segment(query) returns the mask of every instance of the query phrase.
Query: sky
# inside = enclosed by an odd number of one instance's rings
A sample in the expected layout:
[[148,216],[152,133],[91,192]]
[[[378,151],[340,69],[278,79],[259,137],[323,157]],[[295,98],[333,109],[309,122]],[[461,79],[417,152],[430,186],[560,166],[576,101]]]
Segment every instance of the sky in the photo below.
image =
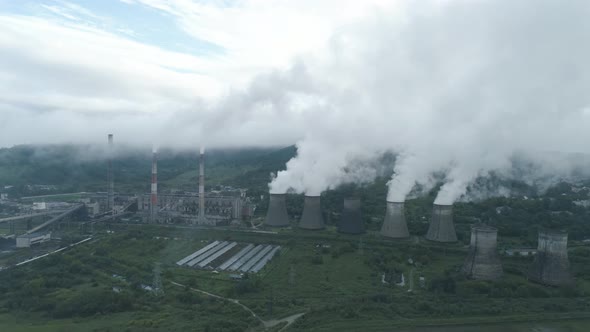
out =
[[446,205],[462,199],[508,193],[509,187],[478,193],[473,186],[483,177],[524,180],[533,183],[570,179],[590,172],[590,61],[590,1],[532,0],[508,1],[486,0],[296,0],[250,0],[232,1],[192,0],[0,1],[0,147],[34,143],[105,143],[107,133],[113,133],[117,144],[195,149],[201,145],[211,148],[297,145],[298,153],[281,172],[273,174],[268,190],[278,193],[290,191],[315,195],[344,183],[372,182],[382,167],[376,162],[386,151],[397,155],[387,199],[394,202],[422,194],[443,182],[435,202]]
[[[171,136],[163,143],[171,145],[187,146],[186,142],[203,140],[203,127],[215,127],[225,117],[219,109],[228,96],[243,93],[257,76],[290,68],[297,57],[323,48],[333,33],[342,27],[363,19],[381,8],[392,8],[396,3],[385,1],[349,1],[215,0],[79,0],[0,0],[0,110],[0,146],[33,143],[102,142],[108,132],[113,132],[118,140],[135,144],[144,144],[157,139],[149,136]],[[269,126],[271,122],[251,123],[236,111],[227,112],[240,123],[224,126],[225,136],[209,132],[209,145],[280,145],[291,144],[302,135],[301,123],[292,122],[288,127]],[[271,130],[269,136],[257,133]]]

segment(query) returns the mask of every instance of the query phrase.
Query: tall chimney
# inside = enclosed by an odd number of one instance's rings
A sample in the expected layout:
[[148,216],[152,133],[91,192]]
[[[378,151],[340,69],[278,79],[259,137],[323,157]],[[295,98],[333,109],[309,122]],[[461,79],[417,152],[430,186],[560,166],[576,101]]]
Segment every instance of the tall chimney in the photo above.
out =
[[537,254],[529,273],[529,279],[539,283],[553,286],[570,285],[573,281],[570,271],[570,265],[567,250],[567,246],[568,234],[564,232],[540,231],[538,235],[538,245]]
[[321,210],[320,200],[320,196],[305,196],[304,206],[302,216],[299,225],[299,227],[303,229],[314,230],[323,229],[325,226]]
[[280,227],[289,226],[289,218],[287,212],[285,199],[287,194],[272,194],[271,192],[270,196],[269,205],[265,221],[265,225],[275,227]]
[[501,262],[497,252],[497,229],[486,225],[475,225],[471,227],[471,241],[468,255],[463,266],[463,272],[470,278],[478,280],[495,280],[500,278],[503,273]]
[[200,149],[199,166],[199,218],[198,216],[199,221],[205,221],[205,190],[204,167],[204,148],[202,145]]
[[386,237],[395,238],[405,238],[409,237],[409,234],[406,221],[405,214],[404,202],[393,202],[387,201],[386,213],[384,222],[381,229],[381,235]]
[[429,228],[426,235],[426,239],[431,241],[440,242],[456,242],[457,238],[453,221],[452,208],[454,207],[451,205],[442,205],[434,204],[433,208],[433,212]]
[[364,233],[364,229],[362,220],[361,207],[361,203],[360,199],[356,198],[345,198],[343,204],[343,210],[340,221],[338,225],[338,231],[342,233],[353,234],[360,234]]
[[114,207],[114,187],[113,164],[113,134],[108,134],[108,161],[107,180],[108,184],[107,197],[107,211],[111,212],[113,216],[115,214]]
[[158,155],[156,147],[153,147],[152,170],[151,186],[150,213],[150,223],[156,223],[158,219],[158,200],[157,196],[158,192],[157,187],[157,165]]

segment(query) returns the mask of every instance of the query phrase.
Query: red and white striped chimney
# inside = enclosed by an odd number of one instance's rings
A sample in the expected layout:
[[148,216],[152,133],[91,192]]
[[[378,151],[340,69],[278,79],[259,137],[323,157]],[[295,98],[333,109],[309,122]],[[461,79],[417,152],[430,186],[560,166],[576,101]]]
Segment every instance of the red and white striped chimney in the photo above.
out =
[[157,222],[158,207],[157,188],[157,164],[158,156],[157,149],[154,145],[152,152],[153,152],[152,167],[151,189],[150,210],[150,222],[153,223]]
[[199,168],[199,220],[202,221],[205,219],[205,195],[204,164],[204,148],[202,145],[200,149]]
[[107,151],[108,161],[107,180],[108,184],[107,193],[107,210],[113,215],[115,214],[114,199],[114,187],[113,164],[113,134],[108,134],[108,153]]

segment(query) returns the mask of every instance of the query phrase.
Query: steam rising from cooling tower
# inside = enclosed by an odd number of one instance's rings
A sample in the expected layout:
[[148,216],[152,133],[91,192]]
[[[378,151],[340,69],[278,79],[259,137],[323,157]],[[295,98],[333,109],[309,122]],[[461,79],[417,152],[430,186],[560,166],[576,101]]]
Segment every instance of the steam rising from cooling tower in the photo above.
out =
[[457,238],[454,225],[452,212],[453,206],[451,205],[442,205],[434,204],[433,211],[429,228],[426,235],[426,239],[437,242],[456,242]]
[[287,213],[286,204],[286,194],[274,194],[270,193],[269,205],[265,221],[265,225],[275,227],[280,227],[289,226],[289,218]]
[[381,235],[392,238],[405,238],[409,237],[409,234],[406,221],[405,214],[404,202],[392,202],[388,201],[387,203],[385,219],[381,229]]
[[107,211],[111,211],[113,215],[115,214],[114,203],[114,186],[113,163],[113,156],[114,152],[113,149],[113,134],[108,134],[108,159],[107,164],[108,162],[107,179],[108,184],[107,197]]
[[324,220],[321,211],[320,196],[309,196],[305,196],[303,211],[300,222],[299,223],[299,227],[303,229],[313,230],[317,230],[325,228]]
[[354,198],[345,198],[343,205],[343,210],[340,221],[338,225],[338,231],[342,233],[353,234],[359,234],[364,233],[364,229],[363,225],[361,209],[361,203],[360,199]]
[[567,285],[572,283],[573,279],[570,272],[570,265],[567,250],[568,233],[549,231],[539,231],[538,238],[538,245],[537,254],[529,273],[529,279],[536,282],[548,285],[557,286]]
[[471,241],[468,255],[463,266],[463,271],[468,277],[479,280],[494,280],[500,278],[503,273],[502,267],[497,250],[497,229],[484,225],[474,225],[471,229]]
[[150,211],[150,223],[156,223],[158,219],[158,199],[157,194],[158,196],[157,181],[157,166],[158,156],[157,149],[154,145],[152,152],[153,156],[152,157],[152,171],[151,188]]

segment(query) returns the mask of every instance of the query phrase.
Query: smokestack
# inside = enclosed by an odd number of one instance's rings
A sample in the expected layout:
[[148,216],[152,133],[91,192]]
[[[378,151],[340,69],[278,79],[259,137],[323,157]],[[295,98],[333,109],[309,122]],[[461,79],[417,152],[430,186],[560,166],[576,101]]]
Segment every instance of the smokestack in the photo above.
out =
[[158,213],[158,209],[157,186],[157,162],[158,156],[156,147],[154,145],[153,149],[152,170],[151,189],[150,212],[150,223],[157,223]]
[[205,220],[205,191],[204,168],[204,148],[202,145],[200,149],[199,166],[199,216],[198,218],[201,222]]
[[497,251],[497,229],[486,225],[475,225],[471,227],[471,241],[468,255],[463,266],[463,272],[469,277],[478,280],[495,280],[500,278],[503,273],[502,266]]
[[393,202],[387,201],[387,205],[385,219],[381,229],[381,235],[388,237],[395,238],[405,238],[409,237],[409,234],[405,217],[405,213],[404,202]]
[[538,238],[538,245],[537,254],[529,273],[529,279],[539,283],[554,286],[560,286],[570,284],[574,281],[570,272],[570,266],[568,258],[567,247],[568,234],[564,232],[539,231]]
[[454,226],[452,212],[452,205],[442,205],[434,204],[432,217],[428,231],[426,235],[426,239],[437,242],[456,242],[457,238]]
[[361,203],[360,199],[354,198],[344,198],[344,206],[340,222],[338,226],[338,231],[342,233],[353,234],[360,234],[364,233],[364,229],[362,220],[361,207]]
[[299,227],[303,229],[314,230],[323,229],[325,226],[321,211],[320,196],[305,196],[304,206],[302,216],[299,225]]
[[269,205],[265,221],[265,225],[275,227],[282,227],[289,226],[289,218],[287,213],[286,204],[286,194],[272,194],[271,192],[270,196]]
[[107,180],[108,184],[107,197],[107,211],[111,211],[113,215],[115,214],[114,207],[114,187],[113,164],[113,134],[108,134],[108,161]]

